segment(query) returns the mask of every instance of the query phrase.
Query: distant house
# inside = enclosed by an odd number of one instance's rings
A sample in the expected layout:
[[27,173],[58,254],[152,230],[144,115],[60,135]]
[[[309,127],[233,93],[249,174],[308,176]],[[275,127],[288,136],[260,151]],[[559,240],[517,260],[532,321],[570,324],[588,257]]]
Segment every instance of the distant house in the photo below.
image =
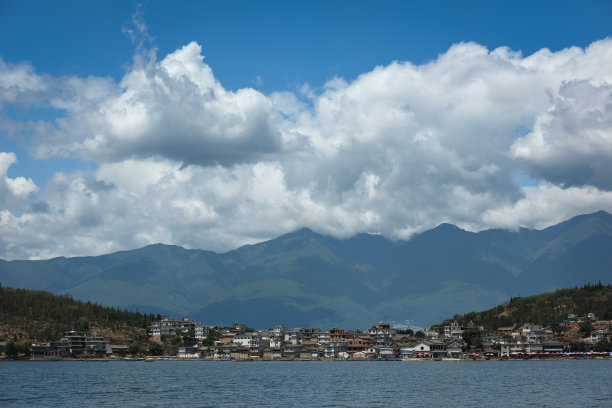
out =
[[304,360],[317,359],[323,356],[324,354],[324,348],[321,346],[314,345],[311,345],[307,346],[302,346],[299,357]]
[[283,357],[288,358],[299,358],[302,346],[295,344],[285,344],[283,350]]
[[348,340],[347,348],[347,352],[352,353],[359,352],[363,352],[367,350],[371,346],[374,344],[374,340],[372,338],[363,336],[357,336]]
[[64,334],[60,341],[56,341],[45,343],[34,343],[30,348],[33,357],[39,358],[52,357],[60,357],[79,356],[83,355],[90,356],[97,356],[111,354],[112,350],[111,346],[107,343],[103,337],[95,334],[81,332],[71,331]]
[[596,330],[591,333],[590,338],[590,342],[592,343],[596,343],[602,340],[607,340],[608,336],[609,338],[609,333],[605,330]]
[[401,347],[399,351],[400,355],[400,357],[405,359],[408,358],[413,358],[415,354],[415,348],[413,347]]
[[461,338],[462,336],[463,331],[460,325],[455,321],[453,321],[450,325],[444,326],[444,337],[447,338]]
[[461,339],[452,337],[446,341],[445,344],[446,355],[449,357],[459,357],[463,354],[464,341]]
[[565,344],[558,341],[552,340],[551,341],[547,341],[542,344],[544,354],[545,353],[562,353],[564,350]]
[[198,322],[196,322],[195,327],[195,337],[198,339],[204,339],[215,334],[218,328],[216,325],[205,325]]
[[285,343],[296,345],[297,345],[301,344],[302,340],[302,330],[304,329],[298,328],[286,331],[284,335],[284,339]]
[[500,353],[502,357],[504,356],[509,357],[514,355],[515,356],[525,352],[525,348],[524,350],[525,345],[522,343],[502,343],[501,346]]
[[327,358],[348,358],[347,348],[348,346],[348,341],[344,340],[335,340],[337,341],[332,341],[324,347],[324,356]]
[[397,357],[393,348],[391,347],[380,347],[378,350],[378,358],[384,360],[386,360],[393,359]]
[[246,360],[250,358],[250,351],[248,347],[243,346],[239,346],[232,349],[230,353],[230,358],[234,360]]
[[330,340],[330,342],[342,341],[346,341],[349,339],[354,337],[353,333],[346,331],[345,330],[338,327],[329,330]]
[[543,345],[540,343],[529,343],[524,346],[525,353],[532,354],[538,354],[543,353]]
[[381,322],[373,325],[368,331],[368,333],[375,342],[379,344],[390,344],[392,336],[396,333],[395,329],[391,329],[390,324]]
[[148,329],[149,335],[155,337],[165,337],[188,333],[192,330],[197,336],[196,329],[198,329],[200,335],[203,335],[205,328],[198,322],[187,317],[184,317],[180,320],[171,319],[167,316],[165,316],[159,321],[152,322]]
[[232,343],[225,343],[220,341],[216,341],[213,348],[214,353],[213,354],[213,358],[218,359],[228,359],[231,357],[232,351],[236,349],[236,346]]
[[499,347],[498,344],[500,343],[494,343],[488,342],[482,344],[483,352],[483,354],[484,352],[486,357],[499,357],[500,353]]
[[111,352],[112,354],[124,356],[128,354],[129,346],[126,344],[114,344],[110,346]]
[[429,340],[424,340],[417,343],[414,348],[417,357],[434,358],[440,358],[445,357],[446,353],[443,341],[435,339]]
[[65,333],[65,334],[60,341],[59,347],[62,352],[68,351],[69,354],[74,355],[98,355],[109,354],[112,350],[103,337],[90,333],[85,333],[73,331]]
[[30,348],[31,356],[34,358],[42,358],[61,357],[65,357],[69,356],[69,353],[61,353],[59,347],[57,347],[57,342],[50,342],[46,343],[33,343]]
[[317,337],[318,341],[318,343],[322,344],[326,344],[330,342],[331,340],[329,331],[323,331],[319,333],[318,333]]
[[542,328],[538,325],[532,324],[525,324],[520,328],[521,337],[524,338],[527,343],[540,343],[544,341],[552,340],[553,334],[551,330]]
[[262,354],[262,358],[266,360],[273,360],[282,359],[283,356],[281,348],[277,348],[267,347],[263,349]]
[[199,346],[195,345],[191,347],[179,347],[177,355],[178,358],[198,358],[200,357],[199,350]]

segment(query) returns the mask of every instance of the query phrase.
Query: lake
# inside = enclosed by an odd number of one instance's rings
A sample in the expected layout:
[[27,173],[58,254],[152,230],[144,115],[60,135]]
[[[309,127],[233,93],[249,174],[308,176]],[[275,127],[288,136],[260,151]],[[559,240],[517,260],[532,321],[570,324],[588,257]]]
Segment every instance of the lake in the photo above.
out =
[[144,362],[132,361],[48,361],[0,362],[0,407],[166,407],[170,406],[183,407],[379,407],[431,406],[438,407],[476,406],[527,407],[612,407],[612,360],[566,360],[562,361],[451,361],[429,362],[376,361],[350,362],[334,361],[266,362],[166,361]]

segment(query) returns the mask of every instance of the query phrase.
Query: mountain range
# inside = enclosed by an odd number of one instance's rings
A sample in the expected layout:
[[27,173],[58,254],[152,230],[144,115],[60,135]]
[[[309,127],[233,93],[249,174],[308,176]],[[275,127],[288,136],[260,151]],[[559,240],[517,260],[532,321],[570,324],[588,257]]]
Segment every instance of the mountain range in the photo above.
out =
[[456,314],[486,309],[506,301],[511,297],[524,296],[594,282],[612,283],[612,214],[602,211],[592,214],[582,215],[543,230],[522,229],[513,231],[495,229],[472,233],[446,223],[414,236],[409,241],[393,241],[379,235],[360,234],[348,239],[338,239],[318,234],[308,229],[301,229],[268,241],[223,253],[158,244],[139,249],[92,257],[59,258],[31,261],[0,261],[0,281],[2,285],[70,294],[75,298],[142,312],[166,314],[177,317],[188,316],[206,323],[229,324],[238,321],[260,329],[283,323],[291,327],[341,327],[367,329],[373,322],[384,321],[398,325],[427,326]]

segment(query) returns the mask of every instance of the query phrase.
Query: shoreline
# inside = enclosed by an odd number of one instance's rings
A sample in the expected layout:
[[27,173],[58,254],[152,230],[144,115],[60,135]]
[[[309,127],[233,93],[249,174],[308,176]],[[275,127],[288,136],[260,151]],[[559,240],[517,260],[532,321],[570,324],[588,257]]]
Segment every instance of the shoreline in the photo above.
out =
[[59,361],[86,362],[148,362],[171,361],[179,361],[194,362],[201,361],[224,362],[328,362],[332,361],[345,362],[448,362],[475,362],[498,361],[518,362],[533,361],[561,361],[584,360],[612,360],[612,356],[569,356],[565,357],[543,358],[455,358],[428,359],[422,358],[398,359],[333,359],[329,358],[311,359],[263,359],[259,358],[251,359],[230,359],[196,358],[162,357],[150,357],[134,359],[126,358],[23,358],[12,359],[6,358],[0,359],[0,363],[7,361],[34,362],[55,362]]

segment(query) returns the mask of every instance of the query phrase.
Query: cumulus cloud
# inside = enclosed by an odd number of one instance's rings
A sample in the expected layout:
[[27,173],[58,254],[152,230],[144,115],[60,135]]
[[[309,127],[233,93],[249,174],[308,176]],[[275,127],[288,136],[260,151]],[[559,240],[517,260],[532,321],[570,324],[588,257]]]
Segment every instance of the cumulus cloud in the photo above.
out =
[[541,229],[568,219],[578,214],[592,213],[604,209],[611,213],[612,191],[600,190],[592,186],[563,188],[549,183],[545,183],[536,187],[524,187],[525,197],[510,205],[487,209],[483,216],[484,223],[493,227],[515,230],[520,226],[528,226],[532,228]]
[[[205,62],[200,45],[191,43],[158,61],[151,56],[147,63],[136,64],[118,84],[107,78],[54,78],[36,74],[31,67],[5,64],[0,71],[0,89],[5,90],[3,102],[12,103],[30,91],[46,91],[46,103],[64,113],[63,117],[31,126],[31,150],[42,157],[58,155],[94,160],[100,164],[94,172],[59,173],[35,195],[36,206],[18,215],[5,211],[0,214],[0,257],[37,257],[101,253],[159,242],[218,250],[267,239],[303,226],[340,237],[366,231],[402,239],[446,221],[467,229],[543,227],[577,214],[603,209],[612,212],[612,139],[611,134],[612,40],[602,40],[584,49],[574,47],[556,52],[542,50],[528,57],[504,47],[492,51],[473,43],[456,44],[435,60],[421,66],[402,61],[375,68],[350,82],[335,77],[318,89],[306,85],[299,93],[281,92],[266,95],[249,88],[230,91],[221,85]],[[539,182],[531,188],[517,185],[513,174],[525,173]]]
[[[280,136],[274,125],[275,112],[269,98],[249,87],[233,92],[225,89],[215,78],[209,66],[204,63],[200,45],[192,42],[159,61],[152,60],[147,64],[137,64],[115,88],[97,89],[105,93],[101,99],[96,92],[83,92],[71,97],[54,100],[53,106],[66,110],[67,116],[57,119],[51,129],[39,135],[33,146],[34,153],[41,157],[58,155],[105,161],[114,161],[136,157],[141,158],[160,156],[183,162],[204,165],[224,164],[229,165],[239,162],[259,160],[269,153],[280,149]],[[93,87],[89,78],[89,87]]]
[[592,185],[609,190],[612,189],[612,84],[607,83],[596,85],[584,80],[563,84],[558,95],[546,112],[539,115],[535,124],[534,130],[524,137],[514,142],[511,148],[514,156],[525,161],[532,176],[569,186]]
[[11,152],[0,152],[0,208],[5,208],[9,210],[18,211],[23,210],[28,204],[28,198],[39,189],[32,179],[21,177],[11,178],[7,175],[9,167],[17,161],[16,155]]
[[28,103],[40,100],[41,96],[47,89],[48,85],[44,79],[36,74],[33,67],[27,63],[16,64],[6,63],[0,56],[0,109],[6,103]]

